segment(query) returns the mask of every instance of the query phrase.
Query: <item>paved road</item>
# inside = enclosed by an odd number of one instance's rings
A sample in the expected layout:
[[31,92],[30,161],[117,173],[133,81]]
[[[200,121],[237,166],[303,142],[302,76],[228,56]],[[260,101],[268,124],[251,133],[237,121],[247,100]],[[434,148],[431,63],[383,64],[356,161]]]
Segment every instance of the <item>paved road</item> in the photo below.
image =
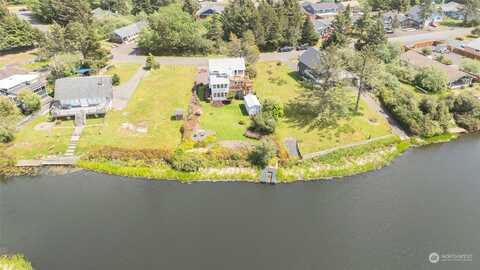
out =
[[457,28],[451,27],[453,28],[441,28],[430,32],[422,31],[416,32],[418,31],[408,32],[401,32],[400,36],[390,37],[388,41],[395,42],[399,42],[406,45],[409,45],[417,42],[429,40],[441,40],[452,39],[458,36],[466,35],[471,32],[472,28],[461,28],[455,27]]

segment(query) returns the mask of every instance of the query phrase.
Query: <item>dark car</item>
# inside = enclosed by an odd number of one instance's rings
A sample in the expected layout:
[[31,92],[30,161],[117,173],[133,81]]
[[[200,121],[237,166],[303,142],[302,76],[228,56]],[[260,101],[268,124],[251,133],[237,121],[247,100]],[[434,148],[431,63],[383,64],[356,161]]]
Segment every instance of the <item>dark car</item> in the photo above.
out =
[[280,48],[279,47],[278,52],[289,52],[295,49],[294,48],[294,47],[285,46]]
[[296,49],[297,51],[306,50],[311,46],[308,44],[303,44],[296,47]]

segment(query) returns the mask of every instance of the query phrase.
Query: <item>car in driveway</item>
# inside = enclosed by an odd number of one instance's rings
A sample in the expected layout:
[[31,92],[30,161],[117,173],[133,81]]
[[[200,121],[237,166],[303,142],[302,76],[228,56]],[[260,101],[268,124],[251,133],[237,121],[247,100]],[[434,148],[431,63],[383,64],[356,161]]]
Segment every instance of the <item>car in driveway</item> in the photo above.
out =
[[296,50],[299,51],[306,50],[310,47],[309,44],[305,43],[307,44],[303,44],[296,47]]
[[278,52],[289,52],[294,50],[294,47],[286,46],[280,48],[279,47]]

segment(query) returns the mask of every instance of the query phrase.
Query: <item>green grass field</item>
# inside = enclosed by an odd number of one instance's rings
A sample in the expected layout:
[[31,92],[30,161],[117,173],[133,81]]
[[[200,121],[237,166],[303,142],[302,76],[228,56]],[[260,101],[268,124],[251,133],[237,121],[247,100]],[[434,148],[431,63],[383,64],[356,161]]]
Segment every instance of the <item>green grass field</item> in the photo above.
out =
[[[390,134],[390,127],[383,117],[371,109],[362,100],[359,114],[339,122],[337,127],[326,129],[316,129],[310,130],[309,127],[302,127],[295,124],[287,118],[283,118],[279,123],[277,130],[277,134],[282,141],[286,138],[291,137],[295,138],[299,143],[302,154],[310,153],[323,150],[342,145],[349,144],[365,140]],[[297,74],[284,65],[279,65],[275,62],[257,63],[257,77],[254,83],[254,88],[260,100],[268,98],[284,104],[293,99],[304,90],[302,85],[299,83]],[[355,94],[353,91],[348,98],[355,99]]]
[[[181,139],[180,127],[182,126],[182,121],[178,121],[170,120],[176,108],[182,108],[186,110],[191,96],[191,90],[193,85],[196,68],[189,66],[174,66],[162,65],[160,69],[153,71],[145,76],[131,98],[126,109],[119,111],[112,111],[107,114],[104,125],[101,127],[91,129],[83,134],[78,145],[78,151],[81,153],[99,146],[114,146],[132,149],[151,148],[160,148],[165,147],[174,148],[180,143]],[[123,128],[121,124],[130,124],[135,128],[131,129]],[[147,133],[138,132],[136,128],[147,128]]]
[[113,68],[110,68],[106,73],[106,75],[110,75],[117,74],[120,78],[120,85],[121,85],[129,81],[135,74],[138,70],[140,68],[141,64],[133,63],[116,63]]
[[[234,100],[231,104],[220,107],[214,107],[208,103],[202,102],[202,106],[203,114],[200,118],[200,122],[202,129],[215,131],[217,140],[250,140],[243,136],[250,122],[249,117],[242,112],[243,101],[239,100]],[[242,120],[244,124],[239,124]]]
[[50,155],[64,154],[67,148],[74,128],[73,121],[63,121],[59,124],[48,130],[40,130],[35,128],[40,124],[47,121],[48,116],[41,116],[29,123],[16,134],[14,142],[5,150],[7,154],[13,155],[18,159],[30,159],[41,158]]

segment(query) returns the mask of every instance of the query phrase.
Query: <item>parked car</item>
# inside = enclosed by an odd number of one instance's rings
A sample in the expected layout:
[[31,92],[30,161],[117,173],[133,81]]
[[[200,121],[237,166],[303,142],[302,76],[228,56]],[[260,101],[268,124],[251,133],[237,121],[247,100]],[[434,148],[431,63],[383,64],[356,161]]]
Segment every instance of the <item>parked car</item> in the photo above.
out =
[[394,33],[394,29],[390,27],[386,27],[388,28],[385,28],[385,33],[388,34],[393,34]]
[[310,45],[306,43],[307,44],[303,44],[296,47],[296,49],[297,51],[306,50],[310,47]]
[[445,54],[449,53],[450,52],[447,45],[443,44],[442,44],[435,46],[433,49],[433,51],[438,53]]
[[294,48],[294,47],[285,46],[280,48],[279,47],[278,52],[289,52],[295,49]]

